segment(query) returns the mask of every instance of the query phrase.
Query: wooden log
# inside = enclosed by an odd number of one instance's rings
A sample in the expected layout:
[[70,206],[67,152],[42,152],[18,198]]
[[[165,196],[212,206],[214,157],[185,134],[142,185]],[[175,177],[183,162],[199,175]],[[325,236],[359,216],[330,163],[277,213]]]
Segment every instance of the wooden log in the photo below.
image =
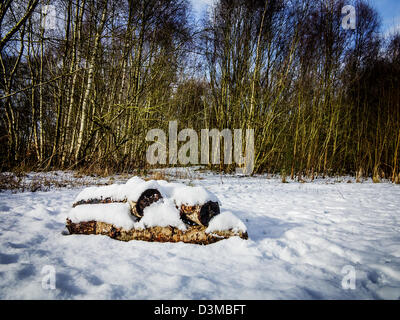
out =
[[220,210],[218,202],[209,201],[202,205],[189,206],[182,204],[180,208],[180,212],[181,218],[185,223],[193,225],[193,224],[203,226],[208,226],[209,222],[211,218],[219,214]]
[[[135,216],[140,219],[143,215],[143,209],[162,198],[161,194],[158,190],[154,189],[146,189],[140,196],[136,202],[132,201],[129,201],[131,208],[131,214]],[[79,205],[94,204],[98,204],[121,203],[126,203],[127,201],[126,199],[120,201],[112,199],[108,197],[103,199],[96,198],[85,200],[81,200],[74,203],[71,207],[75,207]]]
[[67,223],[66,226],[70,234],[96,234],[97,221],[89,221],[82,223],[72,223],[70,219],[67,219]]
[[218,241],[232,237],[237,236],[243,239],[248,239],[248,235],[247,232],[236,232],[232,230],[217,231],[210,233],[205,233],[206,227],[204,226],[188,226],[187,231],[182,231],[174,227],[152,227],[144,229],[134,229],[126,230],[122,228],[118,228],[105,222],[93,221],[74,223],[67,219],[67,228],[70,234],[93,234],[106,235],[114,239],[124,241],[139,240],[153,242],[182,242],[186,243],[206,245],[214,243]]

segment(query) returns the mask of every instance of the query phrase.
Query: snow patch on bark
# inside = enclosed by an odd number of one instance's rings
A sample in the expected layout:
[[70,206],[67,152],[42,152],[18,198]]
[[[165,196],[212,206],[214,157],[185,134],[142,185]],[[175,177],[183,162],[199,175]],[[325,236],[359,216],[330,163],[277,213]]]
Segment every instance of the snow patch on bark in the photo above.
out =
[[164,199],[152,204],[144,209],[144,214],[142,218],[139,222],[135,224],[135,228],[139,229],[143,229],[156,226],[165,227],[169,226],[178,228],[183,231],[187,230],[186,226],[180,218],[180,214],[178,209],[177,209],[172,201],[168,199]]
[[79,205],[74,208],[69,212],[68,217],[72,222],[76,223],[90,221],[99,221],[108,223],[121,228],[128,230],[134,227],[135,221],[131,214],[130,204],[126,203],[112,203],[108,204],[93,204]]
[[205,232],[207,233],[211,233],[217,231],[232,230],[235,232],[245,232],[247,231],[246,227],[242,221],[238,218],[231,212],[229,211],[225,211],[216,216],[211,219],[208,227]]

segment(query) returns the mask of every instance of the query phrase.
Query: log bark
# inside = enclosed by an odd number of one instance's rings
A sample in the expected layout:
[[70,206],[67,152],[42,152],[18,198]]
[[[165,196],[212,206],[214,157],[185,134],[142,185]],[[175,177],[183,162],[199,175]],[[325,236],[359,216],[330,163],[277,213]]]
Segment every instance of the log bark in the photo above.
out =
[[67,223],[66,226],[70,234],[91,234],[106,235],[117,240],[124,241],[139,240],[153,242],[181,242],[195,244],[206,245],[214,243],[221,240],[236,236],[241,238],[247,240],[248,236],[247,232],[236,232],[232,230],[218,231],[210,233],[205,233],[206,227],[204,226],[189,226],[185,232],[173,227],[154,227],[143,229],[134,229],[126,230],[122,228],[118,228],[105,222],[93,221],[74,223],[67,219]]
[[126,200],[119,201],[113,200],[110,198],[105,198],[103,199],[96,199],[82,200],[75,202],[72,206],[73,208],[79,205],[92,204],[101,204],[118,203],[126,203]]

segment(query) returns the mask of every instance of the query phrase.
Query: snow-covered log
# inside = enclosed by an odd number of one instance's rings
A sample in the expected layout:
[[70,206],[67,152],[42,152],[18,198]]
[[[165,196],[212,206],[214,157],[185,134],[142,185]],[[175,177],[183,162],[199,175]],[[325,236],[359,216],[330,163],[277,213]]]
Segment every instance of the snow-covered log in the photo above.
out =
[[107,235],[112,238],[125,241],[134,240],[139,240],[165,242],[180,242],[203,244],[208,244],[234,236],[238,236],[247,240],[246,228],[243,223],[235,217],[226,213],[220,217],[219,201],[217,197],[202,187],[194,187],[163,181],[145,181],[135,176],[124,184],[115,184],[107,186],[86,188],[78,194],[67,219],[67,228],[71,234],[98,234]]
[[237,236],[243,239],[249,239],[246,231],[234,229],[226,230],[216,230],[209,233],[205,226],[190,226],[187,230],[183,231],[178,228],[169,226],[164,227],[158,226],[150,227],[143,229],[136,229],[134,228],[127,230],[123,228],[118,228],[111,224],[98,221],[93,221],[74,223],[71,220],[67,219],[67,228],[71,234],[91,234],[106,235],[114,239],[123,241],[138,240],[154,242],[180,242],[205,245],[214,243],[218,241],[232,237]]
[[[163,198],[158,201],[152,203],[143,209],[143,215],[141,219],[131,214],[131,207],[129,203],[89,204],[76,206],[68,213],[66,226],[71,234],[99,234],[106,235],[112,238],[124,241],[135,240],[139,240],[165,242],[178,242],[180,241],[188,243],[207,244],[231,237],[237,236],[247,240],[247,229],[243,222],[228,210],[212,217],[208,216],[202,212],[202,206],[195,206],[189,210],[194,210],[198,213],[197,217],[208,220],[208,226],[200,225],[195,225],[186,221],[172,199]],[[212,211],[212,204],[208,203],[205,212]]]
[[147,189],[140,195],[137,201],[132,201],[125,198],[115,200],[110,197],[102,197],[86,199],[79,200],[74,203],[72,207],[74,208],[79,205],[96,204],[124,203],[129,202],[131,209],[132,214],[140,219],[143,215],[143,210],[148,206],[162,198],[162,196],[157,189]]
[[173,200],[176,206],[180,211],[181,218],[188,224],[204,226],[208,226],[210,219],[220,213],[218,200],[215,195],[201,187],[191,187],[176,183],[169,183],[165,181],[145,181],[139,178],[134,177],[125,184],[116,184],[108,186],[86,188],[76,197],[73,207],[80,205],[96,204],[124,203],[128,202],[131,208],[131,214],[140,219],[143,215],[143,210],[153,203],[158,201],[163,198],[169,198]]

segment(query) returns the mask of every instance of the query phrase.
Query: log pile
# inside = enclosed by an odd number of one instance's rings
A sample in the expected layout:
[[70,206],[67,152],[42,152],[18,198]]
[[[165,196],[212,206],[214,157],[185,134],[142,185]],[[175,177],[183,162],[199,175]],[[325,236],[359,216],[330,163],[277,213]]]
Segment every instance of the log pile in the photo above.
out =
[[[166,242],[180,242],[207,245],[230,237],[237,236],[243,239],[248,239],[247,232],[236,230],[221,230],[210,232],[206,232],[208,225],[212,218],[220,214],[219,202],[210,200],[200,204],[174,204],[179,211],[181,220],[185,223],[187,230],[183,231],[174,226],[157,226],[142,228],[134,228],[127,230],[103,221],[94,221],[96,220],[74,222],[67,218],[66,226],[70,234],[89,234],[106,235],[114,239],[124,241],[136,240]],[[123,199],[114,200],[110,197],[101,197],[85,199],[79,199],[74,203],[72,207],[91,204],[108,204],[117,202],[124,203],[128,202],[130,207],[130,212],[135,221],[140,221],[144,214],[144,209],[164,198],[162,193],[155,188],[148,188],[143,191],[137,199],[132,200],[127,198]]]

